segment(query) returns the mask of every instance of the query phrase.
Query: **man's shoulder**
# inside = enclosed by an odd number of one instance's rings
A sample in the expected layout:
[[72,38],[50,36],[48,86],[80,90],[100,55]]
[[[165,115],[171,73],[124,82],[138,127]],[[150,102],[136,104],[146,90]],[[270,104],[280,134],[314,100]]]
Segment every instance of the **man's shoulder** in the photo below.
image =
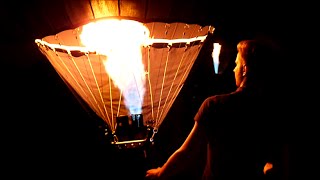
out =
[[212,101],[216,102],[225,101],[229,99],[236,94],[232,92],[232,93],[217,94],[209,97],[205,99],[207,100],[204,101]]

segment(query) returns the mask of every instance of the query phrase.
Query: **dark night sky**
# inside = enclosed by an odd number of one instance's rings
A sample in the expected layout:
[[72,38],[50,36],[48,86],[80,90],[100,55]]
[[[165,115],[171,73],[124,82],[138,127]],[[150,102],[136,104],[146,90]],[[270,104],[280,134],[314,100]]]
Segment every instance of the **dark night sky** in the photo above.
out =
[[[103,141],[98,121],[87,111],[83,108],[45,58],[37,48],[33,40],[46,32],[37,32],[46,28],[40,28],[38,24],[30,20],[36,18],[31,5],[26,3],[18,5],[9,2],[1,7],[0,13],[4,21],[1,40],[2,58],[2,84],[1,88],[2,94],[2,127],[6,141],[4,146],[8,153],[8,166],[24,170],[25,166],[30,168],[27,172],[32,178],[41,175],[35,175],[38,170],[48,174],[61,174],[70,167],[75,167],[85,171],[87,167],[95,167],[94,174],[111,174],[99,171],[110,165],[111,161],[121,156],[110,157],[112,150],[101,148]],[[214,23],[217,29],[216,38],[232,50],[238,40],[249,37],[260,37],[274,42],[280,48],[283,53],[287,53],[287,46],[291,40],[287,32],[291,29],[293,18],[287,13],[283,13],[286,9],[277,5],[261,6],[254,10],[246,5],[241,6],[243,10],[225,5],[215,13],[219,16]],[[168,120],[163,123],[163,131],[159,134],[159,144],[163,143],[157,151],[161,151],[160,162],[182,143],[193,124],[192,118],[194,114],[204,97],[212,93],[208,88],[232,82],[233,75],[231,69],[227,69],[220,77],[203,74],[202,68],[207,68],[206,64],[196,63],[184,88],[180,94],[168,115]],[[226,54],[226,61],[233,60],[234,55]],[[207,21],[211,22],[212,17],[208,16]],[[277,64],[283,64],[283,60]],[[52,165],[56,162],[60,165]],[[74,175],[71,171],[68,175]],[[34,164],[31,168],[29,163]],[[231,88],[227,86],[222,88]]]

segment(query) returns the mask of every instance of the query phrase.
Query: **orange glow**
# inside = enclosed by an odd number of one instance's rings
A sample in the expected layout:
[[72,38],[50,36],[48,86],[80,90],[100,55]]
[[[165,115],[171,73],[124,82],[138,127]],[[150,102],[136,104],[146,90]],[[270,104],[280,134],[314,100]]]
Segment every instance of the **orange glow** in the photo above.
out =
[[267,162],[264,167],[263,172],[265,174],[270,170],[273,168],[273,164],[269,162]]

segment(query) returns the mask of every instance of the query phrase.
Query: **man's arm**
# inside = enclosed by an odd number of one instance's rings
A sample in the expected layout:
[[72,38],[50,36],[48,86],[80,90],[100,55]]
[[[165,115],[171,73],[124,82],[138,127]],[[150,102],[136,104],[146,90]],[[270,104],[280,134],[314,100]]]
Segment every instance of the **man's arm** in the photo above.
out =
[[204,162],[200,158],[205,158],[207,154],[202,152],[206,152],[207,144],[207,139],[204,131],[204,127],[201,127],[196,121],[191,131],[186,139],[180,148],[175,151],[168,159],[164,165],[160,168],[148,170],[146,176],[147,178],[158,177],[161,179],[166,179],[167,177],[175,175],[179,173],[182,173],[192,165],[195,166],[200,166],[194,162],[200,161]]

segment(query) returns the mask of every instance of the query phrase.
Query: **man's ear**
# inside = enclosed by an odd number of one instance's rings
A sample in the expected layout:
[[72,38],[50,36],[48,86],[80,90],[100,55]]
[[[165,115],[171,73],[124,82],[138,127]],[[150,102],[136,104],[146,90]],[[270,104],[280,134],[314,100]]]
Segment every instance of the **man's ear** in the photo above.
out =
[[247,66],[244,64],[242,67],[242,73],[243,71],[242,76],[246,76],[247,70]]

